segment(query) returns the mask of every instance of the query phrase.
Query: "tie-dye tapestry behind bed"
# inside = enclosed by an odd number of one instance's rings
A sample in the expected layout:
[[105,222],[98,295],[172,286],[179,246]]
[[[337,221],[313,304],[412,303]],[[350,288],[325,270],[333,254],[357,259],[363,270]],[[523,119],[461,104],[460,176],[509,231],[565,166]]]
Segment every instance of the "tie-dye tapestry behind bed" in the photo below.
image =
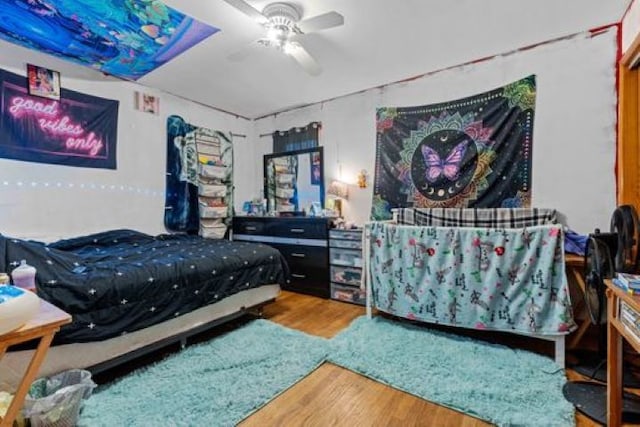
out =
[[536,93],[536,77],[532,75],[518,81],[485,93],[449,102],[418,107],[382,108],[377,109],[377,138],[375,180],[371,218],[378,220],[390,219],[392,207],[477,207],[529,207],[531,195],[532,136]]

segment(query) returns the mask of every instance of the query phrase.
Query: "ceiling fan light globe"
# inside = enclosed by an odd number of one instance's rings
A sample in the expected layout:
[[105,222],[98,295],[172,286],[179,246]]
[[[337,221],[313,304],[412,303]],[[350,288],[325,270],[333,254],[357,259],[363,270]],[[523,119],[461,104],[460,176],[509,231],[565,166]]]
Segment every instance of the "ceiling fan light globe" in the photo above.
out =
[[293,44],[289,42],[285,42],[283,46],[283,52],[288,55],[289,55],[293,54],[296,49],[296,46]]
[[289,28],[281,26],[269,26],[267,33],[267,38],[271,41],[277,44],[281,45],[287,42],[289,38],[291,33]]
[[267,33],[267,37],[269,40],[274,42],[278,40],[279,30],[273,27],[269,27]]

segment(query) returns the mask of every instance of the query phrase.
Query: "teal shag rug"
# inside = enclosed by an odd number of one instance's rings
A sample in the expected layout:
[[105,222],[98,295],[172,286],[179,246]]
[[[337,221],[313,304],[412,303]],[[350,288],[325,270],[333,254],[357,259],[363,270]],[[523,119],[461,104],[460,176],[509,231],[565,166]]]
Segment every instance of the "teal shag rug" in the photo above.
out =
[[375,317],[370,320],[363,316],[357,319],[346,329],[331,340],[315,337],[263,320],[257,320],[206,343],[190,347],[155,364],[137,371],[112,384],[98,388],[86,402],[79,421],[79,426],[233,426],[260,408],[313,371],[326,360],[410,394],[502,426],[574,426],[574,407],[563,397],[564,373],[550,358],[528,352]]
[[428,329],[392,321],[379,317],[368,319],[364,316],[357,319],[345,330],[331,340],[332,348],[328,361],[395,388],[427,400],[502,426],[575,426],[574,406],[563,397],[562,388],[566,380],[564,373],[550,358],[526,351],[514,349]]
[[97,389],[84,405],[79,422],[79,426],[233,426],[310,373],[325,360],[328,352],[328,340],[286,328],[265,320],[255,320],[245,326],[203,344],[192,346],[155,364],[137,371],[112,384]]

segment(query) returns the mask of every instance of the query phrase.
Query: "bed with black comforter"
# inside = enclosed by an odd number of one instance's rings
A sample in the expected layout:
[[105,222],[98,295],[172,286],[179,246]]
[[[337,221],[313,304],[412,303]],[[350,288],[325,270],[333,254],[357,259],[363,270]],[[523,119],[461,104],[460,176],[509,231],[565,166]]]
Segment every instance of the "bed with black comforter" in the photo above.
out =
[[102,340],[147,327],[216,302],[235,293],[268,284],[283,284],[287,273],[286,263],[276,249],[261,244],[204,239],[198,236],[176,235],[150,236],[133,230],[116,230],[107,232],[45,244],[0,236],[0,271],[11,271],[23,260],[37,269],[37,291],[39,296],[73,315],[73,323],[63,327],[56,337],[56,344]]

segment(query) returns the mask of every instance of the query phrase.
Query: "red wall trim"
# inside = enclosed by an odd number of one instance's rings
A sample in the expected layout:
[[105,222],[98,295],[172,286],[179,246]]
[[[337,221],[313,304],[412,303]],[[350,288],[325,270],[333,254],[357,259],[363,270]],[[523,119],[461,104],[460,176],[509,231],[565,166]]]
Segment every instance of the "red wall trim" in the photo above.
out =
[[616,200],[618,200],[620,195],[619,192],[620,191],[618,178],[619,172],[619,161],[618,157],[619,143],[620,103],[620,60],[622,57],[622,22],[617,24],[617,48],[616,57],[615,80],[616,102],[616,118],[615,139],[616,155],[615,159],[614,172],[616,180]]
[[[516,53],[528,50],[541,46],[573,38],[581,34],[585,34],[585,31],[555,38],[525,46],[506,52],[476,59],[462,63],[442,68],[381,85],[369,88],[306,104],[281,110],[254,118],[253,120],[258,120],[284,113],[332,101],[376,89],[382,89],[396,85],[405,83],[425,77],[453,69],[473,64],[482,63],[500,56],[507,56]],[[616,27],[619,34],[618,39],[618,60],[621,50],[621,35],[620,37],[621,27],[620,22],[610,24],[594,28],[586,31],[591,37],[595,37],[604,33],[612,27]]]

